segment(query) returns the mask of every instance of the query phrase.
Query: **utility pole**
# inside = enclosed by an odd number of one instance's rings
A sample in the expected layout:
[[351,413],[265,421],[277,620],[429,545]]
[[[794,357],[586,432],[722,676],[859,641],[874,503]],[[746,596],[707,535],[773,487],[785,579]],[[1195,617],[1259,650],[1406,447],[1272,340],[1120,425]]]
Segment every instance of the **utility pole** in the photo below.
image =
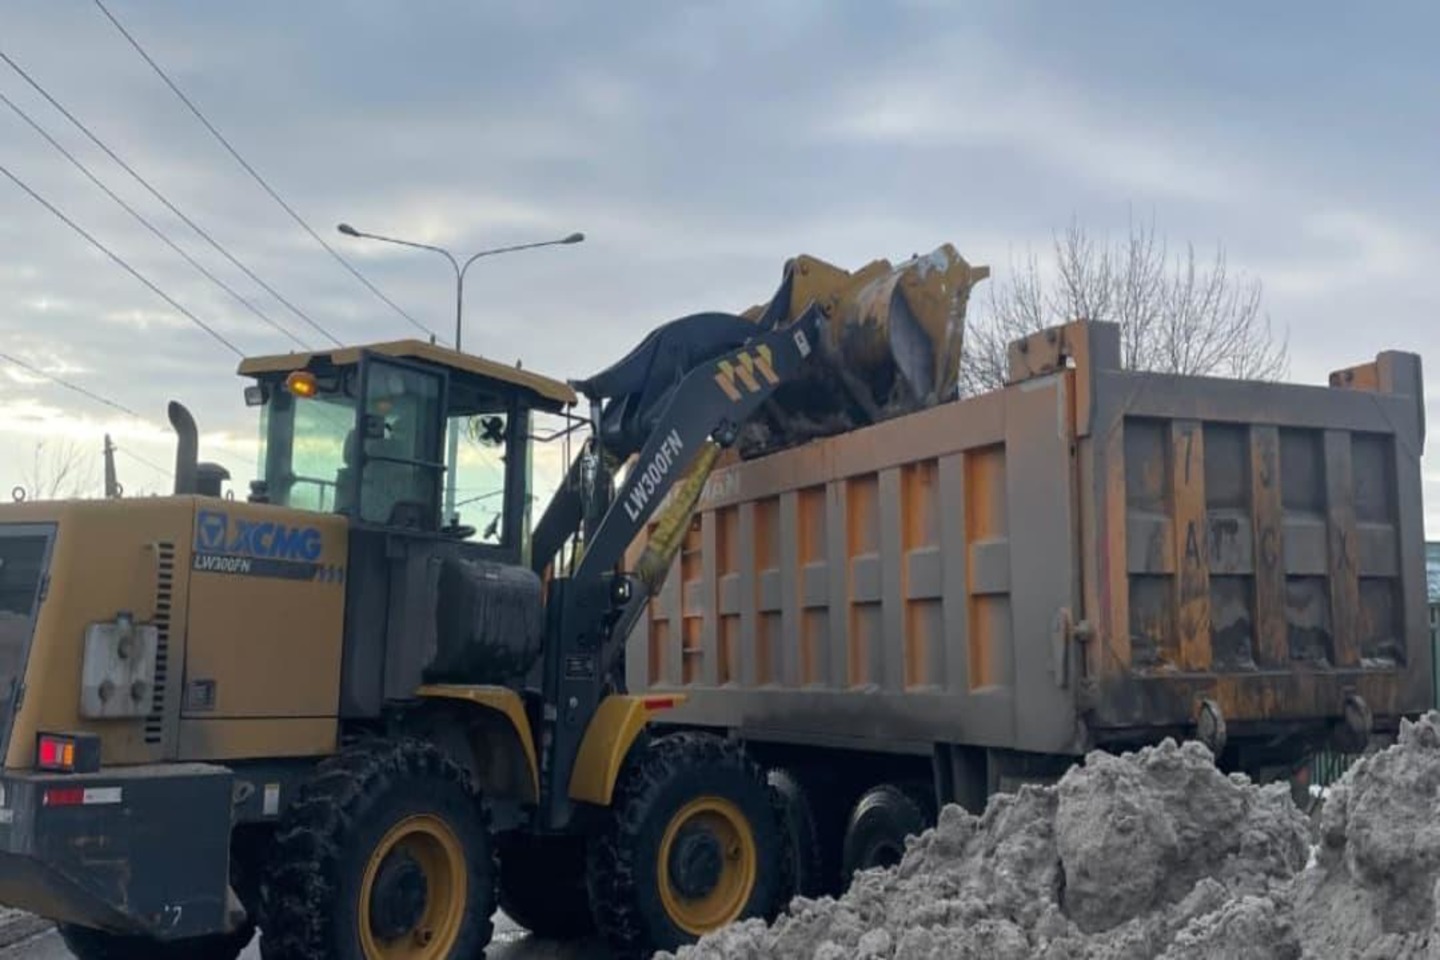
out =
[[111,436],[107,433],[104,438],[104,463],[105,495],[106,499],[119,499],[122,494],[122,489],[118,481],[115,466],[115,448]]

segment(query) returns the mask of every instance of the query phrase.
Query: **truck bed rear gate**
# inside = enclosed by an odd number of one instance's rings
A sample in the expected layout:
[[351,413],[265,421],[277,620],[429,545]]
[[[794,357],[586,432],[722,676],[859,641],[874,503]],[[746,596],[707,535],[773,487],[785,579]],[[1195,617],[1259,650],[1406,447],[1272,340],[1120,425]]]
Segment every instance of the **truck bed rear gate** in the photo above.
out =
[[1087,605],[1100,621],[1091,672],[1100,679],[1086,720],[1096,729],[1190,723],[1206,698],[1218,706],[1227,724],[1341,717],[1348,696],[1358,695],[1375,715],[1392,718],[1430,705],[1431,652],[1426,641],[1419,460],[1423,437],[1418,359],[1388,354],[1376,361],[1395,393],[1186,378],[1096,369],[1093,376],[1094,415],[1081,455],[1090,460],[1098,535]]

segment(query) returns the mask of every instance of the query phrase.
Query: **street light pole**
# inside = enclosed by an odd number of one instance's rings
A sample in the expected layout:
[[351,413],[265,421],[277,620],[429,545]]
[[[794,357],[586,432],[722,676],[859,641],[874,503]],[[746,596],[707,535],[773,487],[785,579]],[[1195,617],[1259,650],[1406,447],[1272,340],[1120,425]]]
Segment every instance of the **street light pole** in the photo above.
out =
[[[454,345],[457,351],[461,350],[463,327],[463,297],[465,276],[470,266],[478,259],[499,254],[557,245],[567,245],[583,242],[585,234],[576,232],[560,239],[528,243],[482,250],[471,255],[462,265],[450,251],[437,246],[363,232],[346,223],[340,223],[337,228],[340,233],[354,238],[363,238],[431,251],[443,255],[453,268],[456,279],[456,323]],[[447,452],[448,464],[444,511],[446,518],[451,517],[455,511],[456,488],[456,475],[458,467],[458,431],[451,426],[448,432]]]
[[363,232],[346,223],[337,226],[339,233],[352,237],[369,239],[427,250],[441,254],[451,265],[456,277],[456,322],[455,349],[461,349],[463,318],[463,287],[465,275],[472,264],[480,258],[500,254],[556,245],[566,245],[584,242],[584,233],[577,232],[560,239],[528,243],[482,250],[470,256],[462,266],[451,252],[441,247]]

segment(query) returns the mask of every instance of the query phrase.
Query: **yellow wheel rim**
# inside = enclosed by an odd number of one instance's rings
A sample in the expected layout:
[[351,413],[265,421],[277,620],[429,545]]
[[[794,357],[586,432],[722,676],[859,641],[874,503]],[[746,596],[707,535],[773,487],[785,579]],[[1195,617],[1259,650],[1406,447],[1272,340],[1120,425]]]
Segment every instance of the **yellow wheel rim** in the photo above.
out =
[[[417,815],[405,819],[390,829],[376,846],[367,864],[359,894],[359,936],[365,960],[443,960],[450,955],[460,934],[467,897],[468,880],[465,853],[458,837],[444,821],[432,815]],[[391,917],[379,917],[381,930],[377,932],[372,901],[385,868],[394,869],[398,862],[408,873],[412,892],[416,875],[423,878],[423,905],[412,923],[402,923],[406,930],[385,930],[385,925],[398,926]]]
[[672,818],[662,838],[657,859],[658,886],[663,907],[673,923],[688,934],[700,936],[737,919],[749,901],[757,879],[758,859],[753,831],[747,819],[735,804],[723,798],[703,797],[686,804]]

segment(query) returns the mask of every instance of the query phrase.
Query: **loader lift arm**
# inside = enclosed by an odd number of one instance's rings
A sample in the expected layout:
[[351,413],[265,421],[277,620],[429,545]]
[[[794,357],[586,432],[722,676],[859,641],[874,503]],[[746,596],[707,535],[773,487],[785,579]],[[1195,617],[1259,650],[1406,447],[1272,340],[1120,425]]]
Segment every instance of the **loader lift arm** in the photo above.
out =
[[[544,714],[541,725],[541,822],[551,829],[564,829],[573,811],[568,789],[581,741],[620,662],[629,628],[643,610],[684,531],[707,476],[721,450],[734,443],[741,427],[759,412],[777,388],[798,377],[814,351],[823,318],[820,309],[812,306],[784,328],[767,330],[747,324],[750,336],[741,346],[719,351],[687,370],[650,408],[639,411],[630,422],[642,424],[645,438],[632,467],[611,500],[599,395],[590,394],[596,431],[536,528],[534,563],[541,570],[552,562],[565,535],[583,533],[583,553],[568,575],[550,581],[543,679]],[[683,478],[684,482],[670,503],[635,576],[617,572],[626,552]],[[627,429],[607,431],[620,444],[614,459],[624,459],[638,432],[627,423]]]

